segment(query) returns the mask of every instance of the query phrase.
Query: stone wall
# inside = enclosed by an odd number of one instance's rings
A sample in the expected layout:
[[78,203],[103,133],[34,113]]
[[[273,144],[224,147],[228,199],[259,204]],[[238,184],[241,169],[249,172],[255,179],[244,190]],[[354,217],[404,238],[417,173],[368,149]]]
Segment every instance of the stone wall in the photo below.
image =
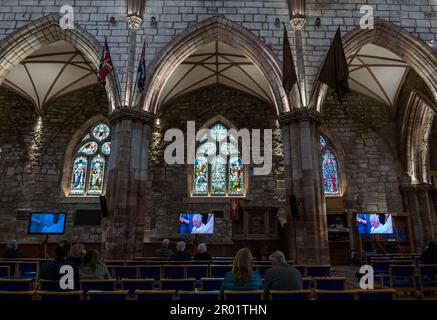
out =
[[[65,154],[67,146],[73,135],[87,120],[96,115],[107,113],[107,102],[104,90],[99,86],[92,86],[69,94],[56,100],[48,106],[46,114],[40,118],[36,115],[32,104],[16,94],[0,86],[0,238],[0,243],[12,238],[32,243],[42,241],[41,236],[26,236],[28,224],[28,210],[44,211],[63,210],[69,212],[65,238],[75,241],[99,242],[101,235],[100,227],[80,227],[74,226],[74,214],[77,209],[99,209],[98,199],[65,199],[61,186]],[[55,236],[51,236],[50,241],[55,240]]]
[[345,197],[354,207],[349,209],[373,211],[403,211],[402,202],[399,186],[403,176],[401,163],[398,157],[397,135],[396,124],[387,106],[373,99],[352,92],[347,95],[342,105],[338,104],[333,95],[328,95],[323,110],[323,127],[340,142],[345,154],[344,158],[338,160],[344,162],[346,173],[346,188]]
[[273,129],[273,147],[274,153],[272,174],[265,176],[254,176],[252,170],[249,170],[249,185],[247,197],[250,207],[267,207],[280,208],[283,198],[280,182],[283,178],[282,149],[282,139],[277,128],[276,114],[273,107],[256,98],[231,88],[219,86],[214,86],[197,90],[180,97],[161,108],[158,115],[159,125],[155,125],[152,136],[150,166],[152,193],[149,198],[150,206],[154,209],[150,213],[151,219],[151,231],[149,236],[153,239],[164,237],[176,237],[178,228],[178,212],[196,210],[202,211],[211,210],[224,210],[224,218],[216,218],[215,232],[214,236],[208,236],[208,242],[229,242],[231,238],[231,222],[229,218],[229,199],[202,199],[189,197],[188,182],[188,170],[192,170],[192,166],[186,165],[166,165],[163,158],[164,150],[169,143],[163,141],[165,131],[170,128],[179,128],[186,134],[186,121],[192,120],[196,121],[196,130],[209,120],[218,115],[222,116],[229,121],[238,129],[246,128],[251,129]]

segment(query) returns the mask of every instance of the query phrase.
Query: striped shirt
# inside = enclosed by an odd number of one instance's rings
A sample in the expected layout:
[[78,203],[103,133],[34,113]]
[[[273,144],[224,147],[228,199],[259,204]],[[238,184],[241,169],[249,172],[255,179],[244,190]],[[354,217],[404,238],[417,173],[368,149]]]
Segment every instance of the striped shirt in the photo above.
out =
[[248,290],[262,290],[263,288],[262,279],[259,273],[254,271],[252,271],[252,277],[250,281],[249,282],[241,283],[235,282],[233,277],[233,273],[231,272],[226,273],[224,280],[221,287],[221,291],[223,294],[224,290],[227,290],[243,291]]

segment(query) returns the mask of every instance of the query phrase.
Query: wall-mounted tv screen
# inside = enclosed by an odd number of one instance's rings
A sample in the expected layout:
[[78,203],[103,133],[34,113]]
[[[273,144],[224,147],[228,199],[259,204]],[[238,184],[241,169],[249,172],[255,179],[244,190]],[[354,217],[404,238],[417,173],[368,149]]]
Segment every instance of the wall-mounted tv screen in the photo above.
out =
[[360,234],[392,234],[393,230],[392,215],[389,213],[357,213],[356,217],[358,232]]
[[66,217],[66,213],[42,212],[32,212],[30,214],[28,232],[30,234],[63,234],[65,230]]
[[211,213],[204,213],[184,212],[179,215],[179,234],[213,234],[214,230],[214,215]]

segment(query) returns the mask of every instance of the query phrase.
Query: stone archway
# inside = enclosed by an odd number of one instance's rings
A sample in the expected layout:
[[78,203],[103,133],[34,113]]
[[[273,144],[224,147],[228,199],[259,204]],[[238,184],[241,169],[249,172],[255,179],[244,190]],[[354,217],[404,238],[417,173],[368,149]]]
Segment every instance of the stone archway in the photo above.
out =
[[[37,50],[56,41],[63,40],[69,43],[79,50],[82,54],[98,68],[100,61],[101,46],[95,38],[85,30],[77,25],[72,29],[67,29],[63,30],[59,25],[60,14],[53,14],[41,18],[34,21],[17,30],[5,38],[0,43],[0,85],[6,77],[9,71],[21,61]],[[119,107],[119,102],[116,79],[113,73],[111,73],[105,89],[108,97],[109,105],[108,113]]]
[[146,87],[144,101],[140,107],[146,111],[153,113],[157,111],[161,93],[165,83],[169,79],[176,67],[198,48],[217,39],[222,42],[239,50],[253,62],[258,67],[268,80],[273,94],[276,109],[278,114],[290,110],[288,99],[282,86],[282,72],[278,58],[274,54],[262,41],[249,31],[238,24],[220,17],[212,17],[184,31],[168,44],[166,48],[159,54],[157,58],[152,64],[153,68],[150,73],[151,75]]

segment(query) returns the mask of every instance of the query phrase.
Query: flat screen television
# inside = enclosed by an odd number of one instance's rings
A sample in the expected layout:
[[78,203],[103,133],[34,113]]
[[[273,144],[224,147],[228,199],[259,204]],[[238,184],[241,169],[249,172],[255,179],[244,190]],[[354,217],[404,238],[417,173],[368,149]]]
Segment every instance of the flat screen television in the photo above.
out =
[[358,234],[393,234],[393,228],[392,215],[389,213],[357,213],[356,216]]
[[213,234],[214,230],[214,216],[212,213],[184,212],[179,215],[179,234]]
[[32,212],[30,214],[28,232],[30,234],[64,234],[65,229],[66,217],[66,213],[42,212]]

